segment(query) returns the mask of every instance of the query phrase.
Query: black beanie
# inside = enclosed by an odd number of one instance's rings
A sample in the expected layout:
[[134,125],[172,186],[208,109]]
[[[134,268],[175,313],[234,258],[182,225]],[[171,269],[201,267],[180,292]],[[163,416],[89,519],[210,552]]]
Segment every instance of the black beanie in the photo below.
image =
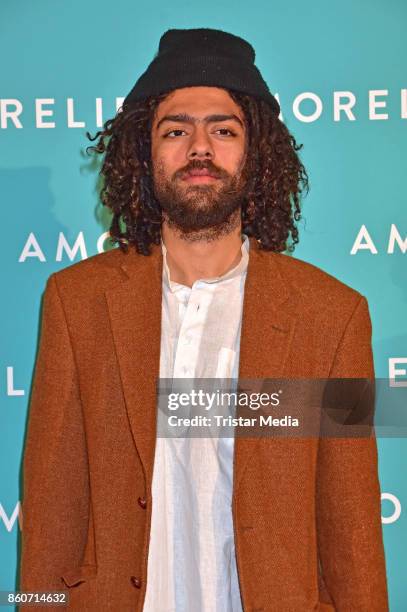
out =
[[140,77],[124,101],[123,107],[152,95],[158,95],[179,88],[194,86],[211,86],[238,91],[266,101],[277,115],[281,112],[277,99],[273,96],[255,64],[255,50],[245,39],[217,29],[198,28],[200,29],[169,29],[161,36],[158,52],[146,70]]

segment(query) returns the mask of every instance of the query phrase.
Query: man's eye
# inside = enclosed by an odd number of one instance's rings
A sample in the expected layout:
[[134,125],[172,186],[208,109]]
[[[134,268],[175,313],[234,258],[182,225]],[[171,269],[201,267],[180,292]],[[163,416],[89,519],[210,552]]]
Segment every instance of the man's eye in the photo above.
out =
[[220,129],[216,130],[217,132],[221,131],[226,132],[230,132],[228,133],[232,136],[235,136],[236,134],[231,130],[227,128],[218,128]]
[[169,135],[176,133],[174,132],[184,132],[184,130],[179,129],[175,129],[173,130],[172,130],[163,135],[164,138],[169,137],[173,137]]

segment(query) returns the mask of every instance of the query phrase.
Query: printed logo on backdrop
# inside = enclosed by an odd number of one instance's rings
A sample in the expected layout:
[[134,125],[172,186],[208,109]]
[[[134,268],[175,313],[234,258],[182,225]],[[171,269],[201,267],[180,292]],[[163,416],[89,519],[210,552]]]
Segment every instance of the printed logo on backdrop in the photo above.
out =
[[[387,89],[367,90],[363,99],[358,99],[352,91],[333,91],[330,99],[325,103],[317,93],[308,91],[298,94],[291,102],[291,110],[294,118],[303,123],[311,123],[319,120],[323,114],[328,113],[334,122],[346,121],[357,121],[358,118],[367,117],[369,121],[387,120],[391,117],[387,111],[388,99],[399,98],[399,118],[407,120],[407,89],[391,92]],[[2,98],[0,102],[0,129],[23,129],[25,125],[24,114],[27,106],[32,105],[35,119],[35,127],[39,129],[52,129],[61,126],[55,121],[54,106],[60,101],[53,98],[36,98],[32,102],[24,104],[19,98]],[[70,128],[102,127],[104,122],[103,99],[98,97],[95,101],[94,121],[92,126],[87,126],[85,121],[80,116],[76,99],[72,98],[66,98],[63,125]],[[117,112],[121,107],[125,97],[116,97],[115,102]],[[281,106],[286,107],[288,102],[284,101],[282,106],[278,93],[274,94]],[[280,119],[285,120],[281,111]]]
[[[69,243],[63,232],[59,232],[56,241],[54,254],[45,253],[37,236],[31,231],[22,247],[18,261],[20,263],[24,263],[28,260],[35,259],[43,263],[47,262],[50,258],[56,262],[60,262],[64,260],[73,262],[79,253],[81,260],[88,258],[88,252],[83,231],[80,231],[72,244]],[[367,251],[373,255],[378,253],[378,242],[373,239],[366,225],[362,225],[353,243],[350,254],[355,255],[362,251]],[[407,237],[403,238],[396,224],[391,224],[387,244],[384,252],[390,255],[397,253],[402,254],[406,254],[407,250]],[[98,253],[104,252],[105,243],[109,236],[109,232],[103,232],[97,240],[96,247]]]

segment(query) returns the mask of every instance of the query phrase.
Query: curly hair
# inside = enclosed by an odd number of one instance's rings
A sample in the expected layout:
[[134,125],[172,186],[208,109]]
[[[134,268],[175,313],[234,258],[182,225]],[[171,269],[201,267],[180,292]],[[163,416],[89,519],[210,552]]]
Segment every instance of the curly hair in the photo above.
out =
[[[286,251],[293,252],[299,240],[297,223],[301,218],[301,194],[304,190],[309,191],[308,175],[297,153],[303,145],[298,145],[293,135],[265,101],[228,89],[230,95],[243,111],[248,135],[248,150],[245,169],[248,182],[245,199],[241,207],[242,232],[257,240],[261,249],[278,252]],[[95,146],[87,146],[86,153],[105,154],[100,171],[104,181],[100,194],[102,204],[112,210],[113,216],[109,232],[111,241],[127,253],[128,245],[133,245],[139,254],[150,255],[150,244],[159,244],[161,237],[162,209],[154,194],[151,152],[151,129],[157,107],[168,94],[156,95],[120,109],[114,118],[105,122],[102,130],[93,137],[87,131],[86,136],[92,141],[98,140]]]

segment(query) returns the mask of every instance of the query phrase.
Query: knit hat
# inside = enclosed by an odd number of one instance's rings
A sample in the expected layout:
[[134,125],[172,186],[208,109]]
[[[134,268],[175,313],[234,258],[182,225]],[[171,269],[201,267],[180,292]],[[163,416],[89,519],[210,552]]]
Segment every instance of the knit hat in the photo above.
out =
[[277,99],[273,96],[255,64],[255,52],[250,43],[238,36],[217,29],[200,28],[198,29],[169,29],[161,36],[157,53],[145,72],[141,75],[132,89],[124,100],[123,107],[152,95],[156,95],[180,88],[194,86],[211,86],[229,89],[248,94],[266,101],[277,115],[281,112]]

